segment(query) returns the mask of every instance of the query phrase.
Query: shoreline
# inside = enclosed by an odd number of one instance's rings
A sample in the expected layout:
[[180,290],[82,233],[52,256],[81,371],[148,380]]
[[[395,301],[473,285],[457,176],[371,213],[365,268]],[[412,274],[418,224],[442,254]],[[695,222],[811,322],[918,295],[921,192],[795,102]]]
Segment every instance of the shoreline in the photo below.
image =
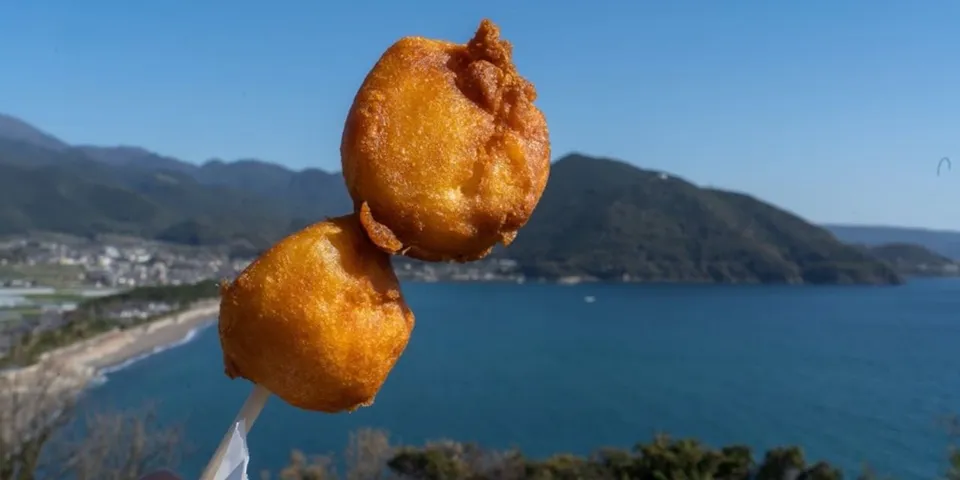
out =
[[117,328],[85,340],[42,354],[35,365],[0,372],[0,394],[22,391],[53,389],[78,392],[103,382],[107,374],[115,372],[149,356],[189,342],[201,328],[215,324],[219,308],[219,300],[206,300],[195,303],[181,312],[160,317],[145,324],[123,330]]
[[128,364],[192,338],[191,333],[209,324],[215,323],[219,308],[219,300],[210,300],[196,303],[181,312],[160,317],[145,324],[123,330],[115,329],[80,342],[42,354],[38,363],[53,362],[94,377],[105,371],[116,371]]

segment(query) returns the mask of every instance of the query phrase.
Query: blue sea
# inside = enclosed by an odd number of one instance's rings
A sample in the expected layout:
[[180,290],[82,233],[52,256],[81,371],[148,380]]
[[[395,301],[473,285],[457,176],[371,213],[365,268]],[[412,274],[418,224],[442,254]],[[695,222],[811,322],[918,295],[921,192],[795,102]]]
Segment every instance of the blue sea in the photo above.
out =
[[[853,473],[867,463],[877,471],[904,479],[931,479],[943,472],[948,444],[943,417],[960,411],[960,279],[916,280],[902,287],[844,287],[444,284],[405,284],[403,290],[418,319],[410,344],[372,408],[334,416],[296,410],[272,398],[250,435],[251,473],[284,466],[293,448],[315,453],[341,452],[351,431],[364,427],[384,428],[404,444],[449,438],[500,448],[516,446],[537,457],[559,452],[587,453],[601,446],[629,447],[660,432],[697,437],[710,444],[744,443],[760,449],[787,444],[801,444],[810,459],[833,461]],[[205,328],[183,345],[141,360],[108,376],[107,382],[91,390],[83,408],[98,410],[136,408],[152,402],[163,422],[183,422],[193,448],[179,468],[184,475],[196,477],[251,388],[247,382],[224,377],[216,328]]]

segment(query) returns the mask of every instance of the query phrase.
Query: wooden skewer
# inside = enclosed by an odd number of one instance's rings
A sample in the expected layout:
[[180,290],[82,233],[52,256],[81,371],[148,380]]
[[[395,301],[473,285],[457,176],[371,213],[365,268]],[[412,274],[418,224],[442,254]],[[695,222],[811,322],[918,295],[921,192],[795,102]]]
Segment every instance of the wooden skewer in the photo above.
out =
[[219,466],[225,454],[234,430],[234,425],[242,420],[244,425],[245,433],[250,431],[254,423],[265,405],[271,394],[266,388],[255,384],[253,389],[245,401],[240,410],[228,429],[210,461],[204,470],[199,480],[213,480]]

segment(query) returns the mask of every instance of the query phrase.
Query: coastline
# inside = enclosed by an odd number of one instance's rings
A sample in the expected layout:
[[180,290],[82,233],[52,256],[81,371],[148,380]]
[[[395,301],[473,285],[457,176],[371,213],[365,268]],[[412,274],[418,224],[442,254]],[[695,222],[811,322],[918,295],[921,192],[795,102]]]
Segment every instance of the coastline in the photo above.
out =
[[208,323],[215,323],[219,309],[219,300],[198,302],[180,313],[158,318],[144,325],[121,331],[115,330],[90,339],[78,346],[72,346],[45,354],[99,372],[105,370],[116,370],[118,366],[178,343],[184,340],[196,329]]
[[208,300],[195,303],[182,312],[160,317],[148,323],[124,330],[115,329],[80,342],[44,353],[36,364],[27,367],[0,372],[0,384],[7,390],[16,391],[53,388],[79,391],[95,382],[103,380],[103,375],[123,368],[140,359],[187,342],[198,329],[215,323],[219,308],[219,300]]
[[51,362],[66,366],[73,370],[86,373],[92,376],[103,370],[107,370],[157,350],[179,342],[188,337],[192,331],[206,323],[215,321],[219,308],[219,300],[197,302],[182,312],[161,317],[142,325],[124,330],[115,329],[80,342],[45,353],[40,358],[40,362]]

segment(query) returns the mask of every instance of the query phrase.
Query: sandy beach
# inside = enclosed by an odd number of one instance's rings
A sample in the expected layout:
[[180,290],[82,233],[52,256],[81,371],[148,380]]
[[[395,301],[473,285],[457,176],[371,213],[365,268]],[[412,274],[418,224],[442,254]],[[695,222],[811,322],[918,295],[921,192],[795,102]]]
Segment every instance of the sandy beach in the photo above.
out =
[[[219,301],[211,300],[196,303],[183,312],[162,317],[143,325],[125,330],[117,329],[57,350],[42,355],[38,363],[28,367],[0,372],[0,409],[48,414],[56,410],[66,401],[76,398],[104,369],[153,352],[157,349],[183,340],[196,328],[215,321],[219,308]],[[18,431],[24,425],[14,425],[12,429],[0,429],[0,440]],[[22,422],[27,422],[36,415],[24,415]]]
[[194,329],[206,323],[215,321],[219,308],[219,301],[212,300],[196,303],[184,312],[159,318],[151,322],[131,329],[123,330],[116,329],[70,346],[48,352],[41,357],[41,361],[51,361],[69,366],[77,370],[94,374],[101,369],[120,364],[130,359],[149,353],[155,349],[174,343],[183,339]]

